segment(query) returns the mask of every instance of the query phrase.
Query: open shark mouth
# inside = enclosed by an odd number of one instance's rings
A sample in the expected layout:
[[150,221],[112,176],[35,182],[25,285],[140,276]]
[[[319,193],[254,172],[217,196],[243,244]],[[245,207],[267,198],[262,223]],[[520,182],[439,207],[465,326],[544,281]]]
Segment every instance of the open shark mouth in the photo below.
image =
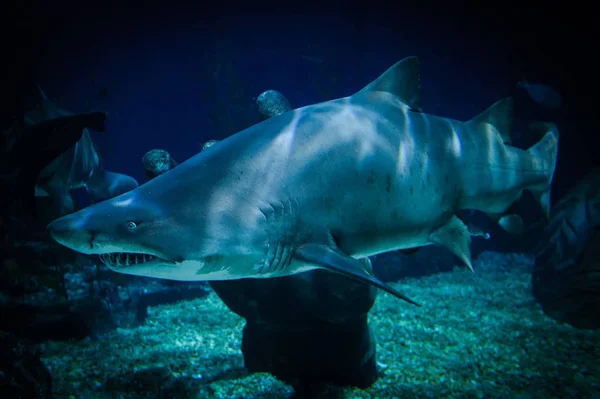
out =
[[141,264],[150,262],[159,259],[158,257],[153,255],[141,253],[108,253],[104,254],[100,254],[99,257],[103,264],[110,268],[117,268]]

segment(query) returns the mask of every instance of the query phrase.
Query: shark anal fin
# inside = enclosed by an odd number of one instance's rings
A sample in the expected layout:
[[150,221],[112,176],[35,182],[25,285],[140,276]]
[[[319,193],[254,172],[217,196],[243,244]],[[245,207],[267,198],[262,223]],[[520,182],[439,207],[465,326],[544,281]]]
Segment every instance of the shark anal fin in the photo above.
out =
[[374,277],[369,266],[370,262],[355,259],[331,248],[329,246],[320,244],[304,244],[295,250],[294,257],[298,260],[316,265],[328,270],[344,275],[358,281],[372,285],[414,305],[420,306],[419,304],[393,288]]
[[525,230],[524,223],[522,219],[519,215],[510,213],[509,214],[495,213],[488,213],[487,215],[495,222],[505,231],[511,234],[518,235],[523,234]]
[[523,234],[524,230],[524,223],[521,217],[515,214],[503,215],[498,221],[498,224],[506,231],[511,234],[519,235]]
[[473,270],[470,249],[471,235],[468,227],[460,218],[455,215],[453,215],[449,222],[432,232],[429,237],[430,242],[448,249],[461,259],[472,272]]

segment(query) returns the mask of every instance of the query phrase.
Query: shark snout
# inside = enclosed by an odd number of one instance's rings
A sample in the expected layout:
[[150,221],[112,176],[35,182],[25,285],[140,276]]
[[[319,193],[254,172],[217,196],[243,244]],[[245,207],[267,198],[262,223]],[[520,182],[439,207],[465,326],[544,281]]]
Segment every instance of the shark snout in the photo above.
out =
[[47,231],[52,238],[59,243],[69,248],[82,252],[89,252],[93,246],[93,233],[91,230],[84,228],[84,221],[76,214],[72,214],[60,218],[50,223],[47,227]]

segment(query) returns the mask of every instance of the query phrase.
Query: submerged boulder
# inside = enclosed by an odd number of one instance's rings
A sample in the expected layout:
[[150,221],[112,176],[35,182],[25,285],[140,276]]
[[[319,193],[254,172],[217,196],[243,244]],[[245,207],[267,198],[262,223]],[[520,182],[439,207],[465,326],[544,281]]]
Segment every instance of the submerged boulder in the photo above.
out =
[[210,283],[217,294],[231,310],[245,319],[246,324],[243,330],[242,351],[246,368],[254,372],[268,372],[298,388],[321,383],[328,383],[366,388],[376,380],[377,375],[375,339],[369,327],[367,315],[374,303],[377,291],[374,287],[351,280],[344,276],[326,271],[316,270],[286,277],[270,279],[247,279],[227,281],[214,281]]
[[52,378],[50,372],[40,359],[41,352],[38,347],[16,337],[17,336],[0,331],[0,390],[3,398],[25,398],[48,399],[52,398]]
[[575,187],[553,208],[551,218],[543,233],[536,251],[536,261],[532,279],[533,294],[540,303],[544,312],[549,316],[557,320],[582,329],[600,329],[600,168],[592,172]]
[[259,112],[264,120],[281,114],[288,111],[293,110],[289,102],[285,96],[279,92],[275,90],[267,90],[259,95],[256,101],[258,108]]
[[143,166],[148,178],[151,179],[159,175],[164,173],[177,165],[177,163],[171,156],[167,151],[160,149],[154,149],[149,151],[143,156],[142,160]]

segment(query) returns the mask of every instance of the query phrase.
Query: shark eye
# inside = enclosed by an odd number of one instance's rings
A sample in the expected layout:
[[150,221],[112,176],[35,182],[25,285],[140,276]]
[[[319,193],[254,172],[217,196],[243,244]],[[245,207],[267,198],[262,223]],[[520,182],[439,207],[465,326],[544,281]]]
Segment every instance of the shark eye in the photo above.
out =
[[128,230],[132,231],[136,229],[137,228],[137,224],[136,223],[132,221],[128,221],[126,225],[127,225]]

